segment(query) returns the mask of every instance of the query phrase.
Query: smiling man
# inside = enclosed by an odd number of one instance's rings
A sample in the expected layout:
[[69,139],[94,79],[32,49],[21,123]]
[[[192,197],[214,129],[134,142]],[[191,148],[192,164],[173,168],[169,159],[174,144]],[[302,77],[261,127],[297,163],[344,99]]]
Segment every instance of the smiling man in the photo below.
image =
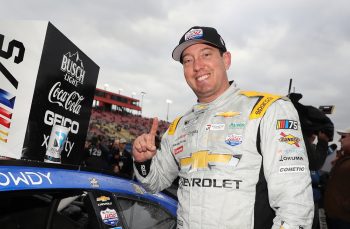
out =
[[175,119],[163,137],[159,151],[155,146],[155,137],[159,121],[154,119],[150,132],[139,136],[135,141],[133,147],[134,166],[136,175],[145,188],[152,192],[160,191],[170,186],[175,179],[179,177],[178,199],[179,203],[177,214],[178,218],[177,228],[292,228],[311,228],[313,216],[313,201],[308,161],[298,115],[291,102],[281,96],[271,94],[240,90],[228,80],[227,71],[231,64],[231,54],[227,50],[223,39],[214,28],[196,26],[189,29],[183,36],[172,54],[173,59],[182,64],[186,81],[198,98],[198,102],[182,116]]

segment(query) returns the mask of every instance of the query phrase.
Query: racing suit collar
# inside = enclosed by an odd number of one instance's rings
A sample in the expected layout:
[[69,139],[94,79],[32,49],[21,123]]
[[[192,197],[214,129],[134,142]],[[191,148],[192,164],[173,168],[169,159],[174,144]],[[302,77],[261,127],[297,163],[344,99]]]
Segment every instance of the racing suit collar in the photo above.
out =
[[228,89],[221,95],[213,101],[209,103],[198,103],[192,107],[192,111],[195,112],[207,110],[211,110],[211,109],[216,107],[221,104],[227,102],[228,97],[229,97],[233,94],[237,94],[239,93],[239,89],[233,82]]

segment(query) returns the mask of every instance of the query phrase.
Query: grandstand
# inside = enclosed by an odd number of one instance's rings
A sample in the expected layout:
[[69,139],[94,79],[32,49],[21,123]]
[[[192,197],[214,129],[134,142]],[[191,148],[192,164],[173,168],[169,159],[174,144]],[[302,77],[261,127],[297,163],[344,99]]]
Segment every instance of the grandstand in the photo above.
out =
[[[138,106],[139,100],[110,92],[96,88],[93,104],[88,131],[88,138],[98,135],[102,135],[110,139],[120,138],[124,138],[130,141],[130,142],[138,136],[149,131],[152,121],[150,118],[143,117],[140,115],[142,107]],[[169,123],[160,119],[158,129],[161,135],[167,130]],[[132,114],[136,112],[140,114]]]

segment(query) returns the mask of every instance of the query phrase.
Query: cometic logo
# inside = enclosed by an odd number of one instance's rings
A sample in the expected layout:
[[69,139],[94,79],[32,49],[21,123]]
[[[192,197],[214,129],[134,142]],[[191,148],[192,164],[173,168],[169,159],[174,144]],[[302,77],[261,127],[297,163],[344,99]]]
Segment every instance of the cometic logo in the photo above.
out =
[[79,57],[79,56],[78,52],[72,55],[69,51],[67,54],[63,55],[61,66],[61,70],[66,73],[64,79],[73,85],[77,87],[79,83],[80,84],[84,84],[83,83],[85,76],[85,72],[82,60]]

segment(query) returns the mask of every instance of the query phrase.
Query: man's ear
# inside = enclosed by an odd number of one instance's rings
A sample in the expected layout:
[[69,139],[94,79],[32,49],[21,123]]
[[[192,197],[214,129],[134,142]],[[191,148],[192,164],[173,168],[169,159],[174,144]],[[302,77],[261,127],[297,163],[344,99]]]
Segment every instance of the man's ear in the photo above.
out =
[[231,53],[227,51],[228,52],[223,53],[224,62],[226,70],[228,70],[230,68],[231,62]]

